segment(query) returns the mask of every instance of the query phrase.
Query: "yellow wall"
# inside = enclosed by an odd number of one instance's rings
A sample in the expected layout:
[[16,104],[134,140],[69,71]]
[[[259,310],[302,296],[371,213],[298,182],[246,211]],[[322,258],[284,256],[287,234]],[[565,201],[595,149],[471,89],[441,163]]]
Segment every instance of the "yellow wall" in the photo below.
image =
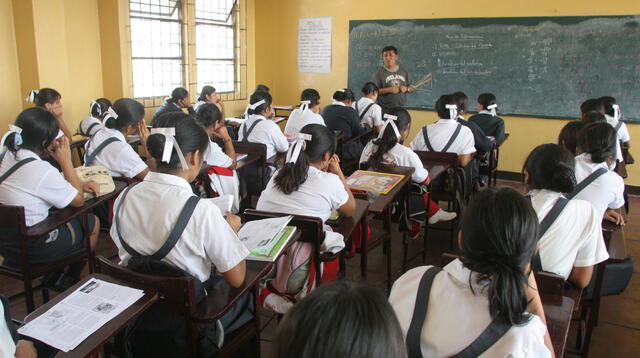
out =
[[[311,87],[320,91],[322,104],[330,103],[332,93],[338,88],[346,87],[348,75],[348,38],[349,20],[368,19],[485,17],[502,17],[640,14],[640,1],[610,0],[604,7],[601,1],[591,0],[495,0],[488,6],[480,6],[477,1],[464,0],[456,1],[409,0],[394,2],[383,0],[334,0],[328,1],[306,0],[259,0],[256,5],[256,81],[271,86],[276,104],[297,104],[301,90]],[[567,121],[506,116],[505,120],[507,129],[511,136],[501,149],[500,170],[520,172],[524,160],[532,148],[539,144],[557,141],[558,132]],[[332,53],[332,72],[328,74],[302,74],[297,72],[297,34],[298,18],[333,16]],[[410,111],[414,123],[410,139],[424,125],[436,120],[434,113],[425,111]],[[629,166],[629,178],[627,184],[640,185],[640,165]],[[640,141],[640,125],[633,124],[629,127],[631,138]],[[637,145],[632,148],[632,153],[636,158],[640,157],[640,149]]]
[[0,77],[3,83],[0,87],[0,107],[3,113],[0,119],[0,133],[6,132],[8,124],[13,123],[16,115],[21,110],[20,101],[20,88],[18,71],[19,71],[17,50],[15,44],[16,37],[15,35],[13,17],[13,9],[11,0],[0,0]]

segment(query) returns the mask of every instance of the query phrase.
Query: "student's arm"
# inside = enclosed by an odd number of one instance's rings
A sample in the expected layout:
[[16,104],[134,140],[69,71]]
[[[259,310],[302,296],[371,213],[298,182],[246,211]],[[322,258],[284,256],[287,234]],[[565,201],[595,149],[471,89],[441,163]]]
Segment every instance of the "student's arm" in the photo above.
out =
[[214,136],[221,138],[224,146],[224,153],[232,159],[232,164],[227,168],[232,170],[236,169],[237,165],[237,160],[234,146],[233,145],[232,139],[228,133],[226,126],[222,126],[217,130],[215,131]]
[[84,193],[87,192],[93,193],[97,195],[99,192],[99,185],[92,181],[84,183],[80,181],[74,169],[71,157],[71,152],[69,142],[69,140],[65,135],[58,140],[57,145],[51,155],[58,163],[61,167],[64,178],[77,190],[77,194],[69,204],[74,207],[81,207],[84,203]]
[[150,171],[151,170],[147,167],[141,172],[136,175],[131,179],[133,179],[137,181],[143,181],[146,176]]
[[16,345],[15,358],[36,358],[37,356],[37,352],[33,342],[26,340],[19,340]]
[[219,106],[222,116],[223,119],[226,120],[226,115],[225,110],[224,103],[222,99],[218,98],[218,101],[215,103]]
[[591,280],[593,272],[593,266],[589,266],[587,267],[573,267],[569,276],[568,280],[575,285],[580,288],[586,288],[589,284]]
[[458,160],[460,165],[464,167],[465,166],[469,164],[472,159],[474,153],[470,153],[472,154],[466,154],[458,155]]
[[617,225],[622,226],[626,225],[626,223],[622,214],[616,209],[607,209],[604,214],[604,219],[611,222],[615,223]]
[[[528,284],[526,288],[529,304],[527,308],[527,312],[534,314],[539,317],[543,324],[547,327],[546,319],[543,307],[538,291],[537,286],[534,275],[532,271],[530,271],[528,279]],[[555,357],[555,353],[553,347],[548,330],[547,328],[544,338],[545,345],[551,353],[552,357]]]
[[379,94],[387,94],[391,93],[392,94],[396,94],[400,92],[400,88],[395,86],[393,86],[389,87],[379,88]]
[[56,116],[56,119],[58,123],[59,127],[67,138],[68,138],[70,142],[72,139],[72,134],[70,130],[68,128],[65,122],[62,118],[62,116]]
[[339,214],[343,216],[348,217],[352,216],[355,211],[356,207],[355,199],[348,185],[340,167],[340,160],[338,156],[334,154],[329,163],[329,172],[337,175],[340,179],[348,195],[348,199],[346,203],[341,206],[338,210]]
[[496,145],[499,146],[504,142],[505,138],[505,127],[504,122],[505,121],[500,118],[496,118],[497,122],[498,122],[497,127],[497,129],[495,135],[496,141]]
[[[235,288],[240,287],[243,283],[245,279],[246,271],[246,262],[247,261],[243,260],[228,271],[222,273],[223,277],[228,284]],[[241,220],[238,216],[234,215],[230,212],[226,212],[226,218],[227,222],[236,234],[240,228],[241,224]]]

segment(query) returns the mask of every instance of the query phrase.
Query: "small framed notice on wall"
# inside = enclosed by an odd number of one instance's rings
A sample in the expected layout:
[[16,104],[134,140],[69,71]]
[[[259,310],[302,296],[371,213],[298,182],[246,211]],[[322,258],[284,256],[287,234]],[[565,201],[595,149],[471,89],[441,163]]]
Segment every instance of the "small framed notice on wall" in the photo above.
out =
[[298,43],[298,71],[301,73],[331,73],[331,53],[332,43],[331,39],[332,33],[332,17],[318,17],[314,18],[299,18]]

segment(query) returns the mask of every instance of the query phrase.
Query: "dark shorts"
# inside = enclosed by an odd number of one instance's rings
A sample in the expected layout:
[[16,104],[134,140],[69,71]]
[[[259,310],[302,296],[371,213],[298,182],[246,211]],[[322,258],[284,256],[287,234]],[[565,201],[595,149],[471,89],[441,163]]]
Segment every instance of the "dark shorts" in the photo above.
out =
[[[30,240],[29,255],[29,262],[33,264],[42,264],[56,261],[71,255],[86,248],[87,238],[91,233],[96,223],[96,217],[90,214],[88,217],[88,232],[83,229],[83,216],[73,220],[44,236],[39,238]],[[18,266],[20,263],[20,248],[18,239],[14,229],[0,229],[0,254],[4,260],[3,264],[9,266]]]

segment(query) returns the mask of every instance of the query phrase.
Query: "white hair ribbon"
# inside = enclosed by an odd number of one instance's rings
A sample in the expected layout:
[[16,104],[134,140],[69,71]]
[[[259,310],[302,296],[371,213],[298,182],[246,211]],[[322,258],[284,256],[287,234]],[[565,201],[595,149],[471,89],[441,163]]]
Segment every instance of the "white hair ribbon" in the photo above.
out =
[[298,133],[295,137],[295,141],[291,145],[287,153],[286,158],[286,163],[296,163],[300,153],[306,146],[305,141],[312,141],[312,135],[303,133]]
[[620,120],[621,115],[620,106],[617,104],[612,104],[612,107],[614,111],[614,117],[616,121],[619,120]]
[[32,103],[35,103],[35,99],[39,92],[39,90],[31,90],[25,99],[25,101]]
[[21,134],[23,129],[15,125],[9,125],[9,132],[8,132],[4,135],[2,139],[3,144],[5,140],[11,133],[15,133],[14,140],[14,145],[16,148],[22,144],[23,143],[23,139]]
[[380,132],[378,136],[378,138],[382,138],[386,129],[389,124],[392,128],[395,133],[396,137],[396,140],[399,140],[401,136],[400,135],[399,131],[395,123],[396,119],[397,121],[397,116],[388,114],[386,114],[382,117],[386,119]]
[[267,102],[263,99],[261,99],[261,100],[255,103],[251,104],[249,104],[248,108],[252,110],[256,110],[259,106]]
[[101,116],[102,114],[102,108],[94,99],[91,103],[90,108],[90,112],[92,112],[94,107],[95,105],[97,109],[98,116]]
[[173,148],[175,148],[179,158],[183,170],[187,170],[189,168],[182,152],[179,145],[175,139],[175,128],[172,127],[168,128],[153,128],[150,130],[150,134],[162,134],[165,138],[165,142],[161,161],[166,163],[170,163]]
[[343,93],[347,90],[343,88],[344,89],[338,89],[337,92],[339,92]]
[[490,105],[486,108],[489,109],[492,115],[495,116],[497,115],[496,108],[499,106],[495,103]]
[[310,107],[308,106],[312,103],[311,102],[310,100],[303,100],[305,101],[301,101],[301,103],[300,107],[301,111],[304,111]]
[[449,108],[450,117],[449,119],[455,120],[457,117],[458,112],[457,109],[457,105],[453,104],[448,104],[445,106],[448,110]]

